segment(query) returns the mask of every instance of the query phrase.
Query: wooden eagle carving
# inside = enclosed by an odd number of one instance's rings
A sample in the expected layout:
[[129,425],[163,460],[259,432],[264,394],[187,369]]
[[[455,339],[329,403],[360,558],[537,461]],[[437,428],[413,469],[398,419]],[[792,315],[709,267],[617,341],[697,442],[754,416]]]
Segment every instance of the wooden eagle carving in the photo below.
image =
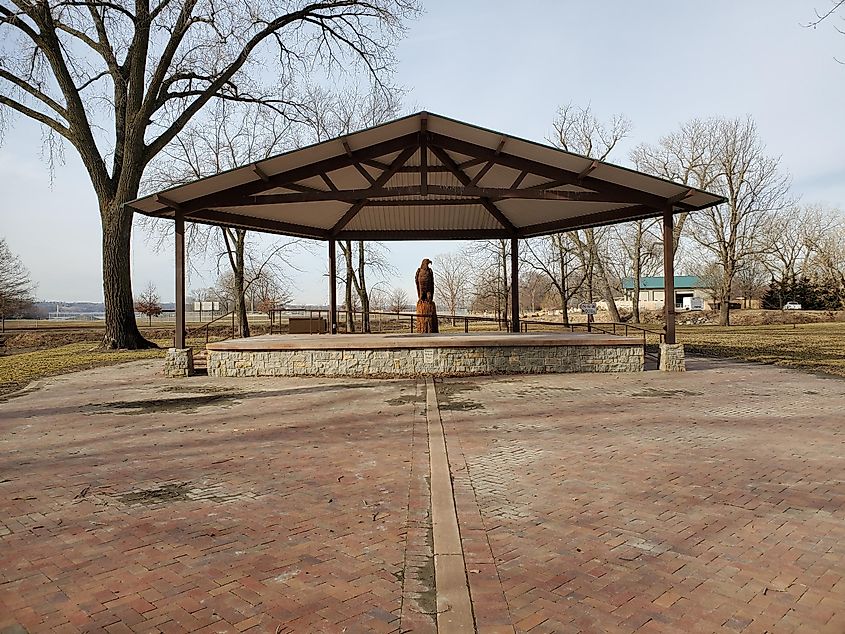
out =
[[434,293],[434,275],[429,265],[432,262],[428,259],[423,259],[421,266],[417,269],[415,277],[416,286],[419,300],[433,301]]

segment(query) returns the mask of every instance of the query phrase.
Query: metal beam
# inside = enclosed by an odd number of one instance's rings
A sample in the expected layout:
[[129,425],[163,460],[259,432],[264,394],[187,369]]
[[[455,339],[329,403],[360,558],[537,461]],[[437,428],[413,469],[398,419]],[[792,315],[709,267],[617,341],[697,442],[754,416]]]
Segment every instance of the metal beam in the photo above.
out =
[[251,216],[244,216],[216,210],[204,210],[193,214],[190,218],[191,222],[197,222],[201,224],[210,224],[220,226],[229,226],[255,230],[270,233],[317,239],[325,239],[329,237],[328,231],[321,228],[302,225]]
[[176,202],[168,198],[162,194],[157,194],[155,197],[157,202],[161,204],[166,206],[174,211],[179,212],[184,211],[182,204]]
[[369,172],[363,167],[359,161],[355,159],[353,152],[346,139],[343,139],[342,144],[345,151],[347,155],[352,160],[355,167],[359,172],[370,184],[374,184],[375,180]]
[[674,221],[672,205],[667,205],[663,215],[664,276],[664,295],[665,343],[670,344],[676,343],[676,329],[674,271]]
[[185,306],[185,228],[184,215],[177,211],[174,219],[175,223],[175,317],[174,348],[184,350],[186,333]]
[[[181,205],[187,216],[197,211],[240,202],[246,198],[277,187],[285,187],[300,181],[352,165],[352,158],[345,154],[332,157],[270,176],[268,181],[260,180],[252,181],[187,201]],[[416,147],[417,133],[405,135],[353,151],[354,160],[379,157],[403,149],[411,145]]]
[[460,229],[446,229],[442,230],[360,230],[342,231],[335,238],[346,240],[391,241],[420,240],[467,240],[504,239],[514,237],[511,232],[501,229],[470,230]]
[[419,171],[421,191],[422,196],[428,196],[428,150],[427,119],[424,115],[421,119],[421,126],[419,147],[420,155],[420,162]]
[[334,183],[326,173],[320,173],[320,177],[323,181],[329,188],[332,192],[338,192],[339,190]]
[[251,166],[252,171],[264,182],[269,182],[270,178],[260,167],[257,163],[253,163]]
[[[443,164],[450,168],[451,171],[461,184],[465,186],[469,185],[471,179],[465,174],[445,150],[440,147],[431,145],[431,150]],[[481,197],[481,203],[490,214],[508,231],[510,236],[516,235],[517,230],[511,221],[487,198]]]
[[337,334],[337,284],[336,261],[336,241],[333,239],[328,239],[328,246],[329,270],[329,318],[328,329],[331,334]]
[[367,207],[392,207],[415,206],[429,206],[452,205],[462,206],[473,205],[483,205],[481,199],[465,198],[453,198],[449,199],[441,198],[421,198],[419,199],[381,200],[369,200],[366,204]]
[[[430,143],[443,149],[487,160],[492,160],[506,167],[518,170],[525,170],[550,179],[559,181],[559,185],[574,185],[600,192],[625,196],[627,203],[647,205],[661,212],[665,206],[668,199],[632,188],[587,176],[579,180],[577,173],[503,152],[498,155],[489,148],[465,141],[436,133],[431,133]],[[684,210],[692,210],[692,206],[679,204]]]
[[512,332],[516,333],[520,332],[520,309],[519,286],[519,271],[518,242],[518,238],[512,238],[510,243],[511,255],[511,316]]
[[[374,184],[374,188],[381,188],[410,157],[417,149],[417,145],[413,145],[404,148],[386,171],[381,173]],[[329,233],[332,236],[336,236],[360,211],[366,203],[368,199],[364,198],[355,202],[350,208],[332,228]]]
[[301,202],[338,201],[352,202],[366,198],[380,198],[433,195],[450,196],[483,197],[493,201],[509,199],[523,199],[538,200],[634,204],[623,195],[589,191],[555,191],[536,187],[524,188],[497,188],[470,186],[460,187],[436,185],[429,185],[426,193],[421,186],[412,185],[397,187],[374,187],[361,189],[335,190],[330,191],[318,190],[290,193],[258,195],[238,201],[234,204],[217,205],[216,208],[234,208],[246,206],[274,205]]
[[518,233],[520,238],[525,238],[610,224],[645,218],[659,217],[663,213],[650,207],[641,205],[636,205],[628,207],[583,216],[579,216],[526,226],[519,229]]

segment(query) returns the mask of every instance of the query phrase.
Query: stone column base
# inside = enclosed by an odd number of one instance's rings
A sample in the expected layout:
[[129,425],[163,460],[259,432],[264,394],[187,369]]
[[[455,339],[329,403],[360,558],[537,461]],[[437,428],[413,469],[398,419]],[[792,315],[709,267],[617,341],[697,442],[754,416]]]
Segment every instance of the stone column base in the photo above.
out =
[[186,377],[194,375],[194,366],[193,361],[192,348],[177,349],[175,348],[169,348],[166,354],[165,360],[164,371],[165,376],[169,378]]
[[684,348],[683,344],[673,344],[661,343],[659,346],[659,368],[661,371],[674,372],[681,372],[685,371],[685,361]]

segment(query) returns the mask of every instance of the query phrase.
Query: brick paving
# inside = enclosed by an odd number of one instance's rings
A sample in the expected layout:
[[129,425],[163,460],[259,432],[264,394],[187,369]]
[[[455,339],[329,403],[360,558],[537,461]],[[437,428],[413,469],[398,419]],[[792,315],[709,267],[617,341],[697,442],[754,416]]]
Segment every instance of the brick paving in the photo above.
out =
[[[0,402],[0,632],[434,632],[434,587],[424,382],[281,379],[163,379],[159,361],[82,372],[48,381],[37,390]],[[449,379],[437,383],[476,629],[485,634],[512,632],[845,632],[845,382],[764,366],[692,360],[687,374],[567,375]]]
[[492,632],[845,632],[845,382],[765,366],[693,361],[687,374],[575,375],[443,380],[439,389],[465,549],[473,554],[467,564],[478,625]]
[[412,564],[404,608],[407,624],[423,632],[427,618],[415,602],[427,589],[412,573],[426,562],[427,447],[425,420],[413,381],[242,380],[223,383],[204,378],[170,382],[156,375],[160,362],[84,372],[49,381],[45,388],[0,404],[0,631],[15,624],[32,631],[185,632],[399,632],[406,559]]

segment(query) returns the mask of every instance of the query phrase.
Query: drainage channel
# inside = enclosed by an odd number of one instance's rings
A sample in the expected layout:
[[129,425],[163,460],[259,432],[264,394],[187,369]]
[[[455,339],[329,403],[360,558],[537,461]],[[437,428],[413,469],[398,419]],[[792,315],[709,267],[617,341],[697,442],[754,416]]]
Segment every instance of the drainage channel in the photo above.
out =
[[427,378],[426,383],[426,414],[428,431],[431,475],[431,505],[437,605],[437,629],[439,634],[466,633],[475,632],[475,628],[465,563],[458,523],[445,437],[433,379]]

